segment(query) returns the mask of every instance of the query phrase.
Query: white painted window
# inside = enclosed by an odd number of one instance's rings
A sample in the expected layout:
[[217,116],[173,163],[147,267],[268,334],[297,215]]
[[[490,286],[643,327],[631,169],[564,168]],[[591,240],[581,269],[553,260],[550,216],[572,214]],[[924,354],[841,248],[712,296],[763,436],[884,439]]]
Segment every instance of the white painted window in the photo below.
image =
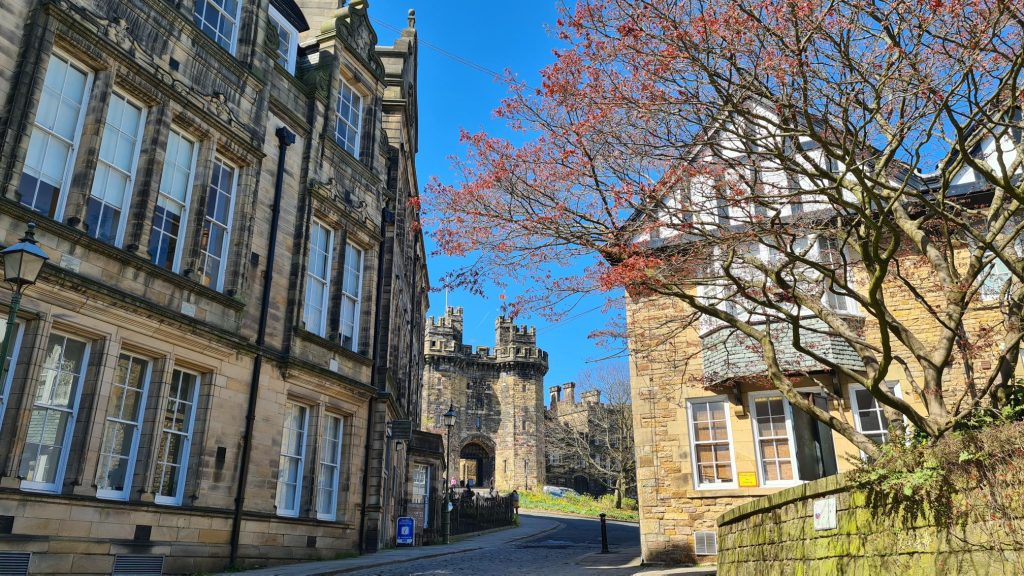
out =
[[38,213],[62,221],[67,190],[79,144],[88,96],[94,75],[87,68],[54,51],[49,58],[42,91],[31,132],[28,149],[18,190],[21,203]]
[[87,234],[104,242],[118,246],[122,244],[139,156],[139,143],[142,137],[146,113],[145,109],[124,96],[114,92],[111,97],[101,138],[98,162],[86,208],[85,222]]
[[[3,375],[3,379],[0,383],[0,430],[2,427],[3,423],[14,375],[16,364],[16,359],[18,358],[24,330],[23,324],[17,321],[12,333],[12,341],[8,349],[8,356],[4,359],[3,364],[4,371]],[[0,339],[6,333],[7,321],[6,317],[0,319]]]
[[736,488],[735,465],[728,401],[722,396],[687,400],[687,407],[694,482],[695,488]]
[[339,416],[327,414],[324,419],[320,455],[320,468],[318,476],[317,515],[318,519],[332,521],[336,519],[337,514],[338,496],[342,448],[343,426],[343,419]]
[[183,234],[186,227],[191,198],[197,151],[197,144],[173,128],[169,134],[158,195],[152,222],[148,251],[151,261],[155,264],[174,271],[178,271],[184,242]]
[[235,54],[237,46],[238,26],[241,4],[240,0],[195,0],[194,11],[194,23],[207,35],[232,54]]
[[763,486],[791,485],[799,481],[793,441],[791,408],[789,404],[781,395],[771,392],[750,393],[751,419],[754,429],[755,448],[760,479]]
[[165,405],[159,443],[157,447],[157,459],[154,477],[155,487],[155,502],[159,504],[180,505],[183,498],[190,451],[194,429],[196,409],[199,393],[199,375],[176,368],[173,372]]
[[309,253],[307,265],[306,292],[304,303],[304,321],[306,330],[320,336],[325,336],[327,327],[327,315],[334,233],[321,222],[314,220],[311,228]]
[[[837,278],[843,280],[846,284],[850,284],[848,264],[837,239],[833,237],[822,237],[817,238],[817,257],[819,261],[830,266]],[[841,288],[834,286],[829,278],[825,278],[826,286],[824,301],[825,305],[837,312],[844,313],[853,313],[857,310],[855,300],[844,292]]]
[[278,514],[283,516],[298,517],[301,499],[302,481],[306,448],[306,438],[308,422],[308,407],[288,402],[286,408],[278,475],[276,502]]
[[413,503],[421,503],[423,508],[423,528],[430,528],[430,505],[432,468],[428,465],[416,464],[413,469]]
[[354,351],[358,350],[361,307],[361,299],[363,279],[364,251],[347,242],[345,250],[344,272],[342,286],[341,313],[341,343],[344,348]]
[[34,394],[24,451],[22,455],[19,474],[22,479],[21,489],[60,493],[72,435],[76,420],[90,346],[87,342],[56,333],[49,337],[46,347],[43,351],[44,359]]
[[96,477],[97,497],[121,500],[127,500],[130,493],[150,378],[151,365],[148,360],[127,354],[120,354],[115,370],[109,397]]
[[[854,417],[855,429],[877,443],[883,444],[889,441],[889,422],[883,410],[882,406],[877,400],[865,387],[852,383],[849,388],[851,407]],[[888,387],[897,398],[901,396],[899,383],[882,383]]]
[[336,127],[335,138],[338,144],[353,156],[358,158],[359,154],[363,99],[356,91],[343,80],[341,81],[336,111]]
[[276,30],[278,35],[277,58],[277,63],[286,69],[291,73],[295,73],[298,41],[299,34],[297,29],[276,9],[271,5],[269,8],[269,14],[271,26]]
[[200,255],[197,271],[198,281],[203,285],[219,291],[223,289],[227,258],[230,243],[231,227],[235,194],[238,174],[236,169],[218,157],[214,162],[206,202],[206,210],[200,242]]

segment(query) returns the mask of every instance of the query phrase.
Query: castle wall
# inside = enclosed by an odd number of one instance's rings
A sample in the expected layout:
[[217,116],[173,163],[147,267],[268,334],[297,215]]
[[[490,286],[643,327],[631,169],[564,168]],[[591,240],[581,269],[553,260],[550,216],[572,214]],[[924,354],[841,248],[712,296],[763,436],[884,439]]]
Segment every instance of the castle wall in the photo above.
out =
[[516,326],[511,319],[499,318],[496,322],[496,347],[473,347],[462,342],[463,308],[449,307],[445,316],[429,320],[426,329],[425,362],[421,428],[447,437],[442,415],[453,405],[457,415],[451,434],[452,465],[449,470],[450,478],[457,484],[460,480],[459,452],[468,445],[475,444],[483,448],[490,458],[482,471],[480,484],[504,491],[538,488],[544,484],[544,422],[543,379],[547,369],[547,353],[537,347],[535,329],[524,326]]

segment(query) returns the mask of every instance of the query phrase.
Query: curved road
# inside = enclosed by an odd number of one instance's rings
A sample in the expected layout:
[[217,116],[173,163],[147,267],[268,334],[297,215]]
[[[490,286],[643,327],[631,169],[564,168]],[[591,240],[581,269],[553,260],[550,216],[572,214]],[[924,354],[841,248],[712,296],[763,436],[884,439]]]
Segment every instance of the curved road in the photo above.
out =
[[[559,525],[554,531],[515,542],[507,542],[494,547],[371,569],[350,573],[363,576],[431,576],[454,575],[497,576],[534,574],[555,576],[599,573],[603,576],[624,576],[638,572],[639,568],[595,568],[578,565],[584,556],[601,551],[600,522],[594,519],[542,516],[557,521]],[[631,524],[621,524],[608,522],[608,534],[611,552],[617,552],[629,548],[638,553],[640,544],[638,526]]]

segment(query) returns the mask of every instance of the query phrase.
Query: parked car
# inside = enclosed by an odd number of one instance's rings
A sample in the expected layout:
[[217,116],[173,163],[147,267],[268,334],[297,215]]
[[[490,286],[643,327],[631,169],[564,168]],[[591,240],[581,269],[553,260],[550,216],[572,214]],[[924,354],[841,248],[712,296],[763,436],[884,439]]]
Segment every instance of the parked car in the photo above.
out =
[[543,486],[543,493],[556,497],[561,498],[568,496],[579,496],[579,493],[572,489],[571,488],[554,486]]

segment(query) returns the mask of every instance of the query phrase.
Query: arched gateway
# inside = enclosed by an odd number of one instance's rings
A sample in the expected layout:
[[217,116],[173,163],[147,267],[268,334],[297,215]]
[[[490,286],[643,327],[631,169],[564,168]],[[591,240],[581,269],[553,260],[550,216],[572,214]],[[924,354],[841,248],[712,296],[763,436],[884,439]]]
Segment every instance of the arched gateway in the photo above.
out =
[[459,462],[460,478],[465,481],[467,485],[474,487],[490,487],[494,485],[494,453],[480,442],[472,441],[465,444],[459,452]]

